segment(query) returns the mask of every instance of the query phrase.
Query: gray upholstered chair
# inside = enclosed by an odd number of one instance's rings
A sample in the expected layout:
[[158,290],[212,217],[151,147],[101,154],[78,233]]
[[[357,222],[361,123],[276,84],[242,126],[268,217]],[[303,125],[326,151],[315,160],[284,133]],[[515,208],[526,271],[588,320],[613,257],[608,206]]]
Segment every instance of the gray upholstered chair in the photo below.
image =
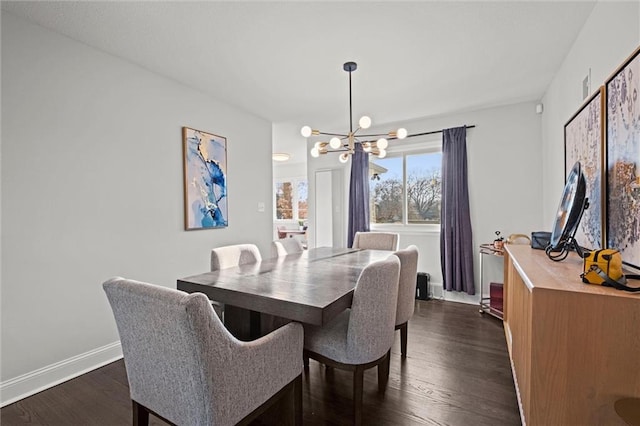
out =
[[[302,244],[297,238],[285,238],[278,240],[272,241],[271,248],[271,257],[275,258],[291,254],[300,253],[304,251]],[[290,319],[285,318],[262,313],[260,314],[261,320],[261,328],[263,333],[273,330],[291,321]]]
[[215,248],[211,250],[211,271],[237,266],[243,264],[257,262],[262,260],[260,252],[257,246],[253,244],[240,244],[236,245],[232,245]]
[[380,392],[386,388],[388,376],[390,349],[394,342],[396,311],[400,262],[396,255],[390,255],[387,259],[371,263],[362,272],[355,287],[351,308],[346,310],[324,326],[313,326],[305,324],[304,347],[303,355],[305,367],[309,365],[309,357],[331,367],[353,371],[354,423],[360,425],[362,420],[363,380],[364,370],[378,365],[378,387]]
[[[233,267],[243,264],[257,262],[262,260],[260,252],[257,246],[253,244],[240,244],[234,245],[224,246],[212,249],[210,266],[212,271]],[[224,304],[220,302],[211,300],[211,302],[218,316],[224,321]]]
[[277,240],[273,241],[271,245],[271,253],[272,257],[276,257],[285,256],[289,254],[298,253],[305,251],[302,244],[298,239],[294,238],[285,238],[287,239]]
[[390,250],[394,251],[398,250],[398,246],[399,234],[387,232],[356,232],[352,246],[351,248],[384,250]]
[[399,258],[401,266],[400,271],[397,305],[396,316],[395,329],[400,330],[401,338],[401,354],[404,359],[406,356],[407,348],[408,322],[414,313],[415,303],[418,256],[418,249],[415,245],[411,245],[406,248],[395,252],[395,255]]
[[116,277],[104,282],[103,287],[113,311],[121,341],[133,407],[133,424],[148,424],[149,412],[171,423],[179,425],[229,425],[249,422],[283,396],[292,398],[294,407],[292,414],[297,424],[301,424],[302,416],[302,367],[303,329],[299,323],[291,323],[257,340],[250,342],[240,342],[229,333],[214,313],[207,297],[200,293],[189,294],[177,290]]

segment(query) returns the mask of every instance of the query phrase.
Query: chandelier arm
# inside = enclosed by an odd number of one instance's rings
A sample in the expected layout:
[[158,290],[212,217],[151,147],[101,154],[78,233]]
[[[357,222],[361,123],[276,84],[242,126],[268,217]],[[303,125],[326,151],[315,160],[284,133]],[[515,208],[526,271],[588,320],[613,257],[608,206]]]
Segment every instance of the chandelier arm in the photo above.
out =
[[318,132],[318,135],[338,136],[344,138],[348,137],[348,135],[336,133],[320,132]]
[[387,133],[382,133],[378,134],[367,134],[357,135],[360,137],[383,137],[383,136],[390,140],[391,139],[397,139],[397,137],[392,137]]

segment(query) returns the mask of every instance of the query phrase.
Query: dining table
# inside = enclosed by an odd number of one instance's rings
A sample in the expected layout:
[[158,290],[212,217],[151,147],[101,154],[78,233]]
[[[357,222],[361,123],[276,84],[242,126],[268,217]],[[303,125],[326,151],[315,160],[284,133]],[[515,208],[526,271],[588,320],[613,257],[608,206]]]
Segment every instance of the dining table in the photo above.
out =
[[235,337],[244,340],[252,340],[270,331],[268,323],[274,328],[274,324],[291,321],[323,326],[340,313],[351,306],[353,292],[361,272],[370,263],[387,258],[393,251],[326,247],[319,247],[292,254],[198,274],[177,280],[177,289],[190,293],[201,292],[211,299],[224,304],[224,324]]

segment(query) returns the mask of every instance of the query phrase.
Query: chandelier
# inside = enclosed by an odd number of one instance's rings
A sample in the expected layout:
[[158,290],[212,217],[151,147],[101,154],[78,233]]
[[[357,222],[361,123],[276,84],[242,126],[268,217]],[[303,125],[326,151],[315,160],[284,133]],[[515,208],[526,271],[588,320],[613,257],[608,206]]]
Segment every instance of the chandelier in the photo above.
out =
[[371,125],[371,118],[367,116],[362,116],[358,122],[359,127],[353,130],[352,98],[351,77],[351,73],[357,69],[357,64],[354,62],[345,62],[342,68],[349,73],[349,119],[350,127],[348,133],[332,133],[324,132],[314,129],[309,126],[303,126],[301,130],[302,136],[306,138],[320,135],[332,137],[327,141],[322,141],[316,142],[310,152],[311,156],[316,158],[329,152],[340,152],[339,161],[345,164],[355,152],[355,144],[360,142],[364,151],[379,158],[384,158],[386,155],[386,150],[388,146],[388,140],[393,139],[403,139],[407,137],[407,129],[401,128],[388,133],[376,134],[358,134],[359,131],[368,129]]

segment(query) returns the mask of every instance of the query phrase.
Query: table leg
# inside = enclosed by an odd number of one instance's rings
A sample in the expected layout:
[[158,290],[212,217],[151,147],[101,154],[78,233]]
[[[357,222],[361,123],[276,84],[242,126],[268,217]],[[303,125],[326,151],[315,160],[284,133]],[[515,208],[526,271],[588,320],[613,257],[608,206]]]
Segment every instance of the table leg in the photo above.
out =
[[260,317],[260,313],[246,309],[227,304],[225,307],[225,326],[230,333],[239,340],[248,341],[253,340],[260,337],[261,332]]
[[269,333],[291,321],[291,320],[238,307],[226,304],[224,317],[225,321],[225,326],[230,333],[239,340],[248,341],[254,340]]

